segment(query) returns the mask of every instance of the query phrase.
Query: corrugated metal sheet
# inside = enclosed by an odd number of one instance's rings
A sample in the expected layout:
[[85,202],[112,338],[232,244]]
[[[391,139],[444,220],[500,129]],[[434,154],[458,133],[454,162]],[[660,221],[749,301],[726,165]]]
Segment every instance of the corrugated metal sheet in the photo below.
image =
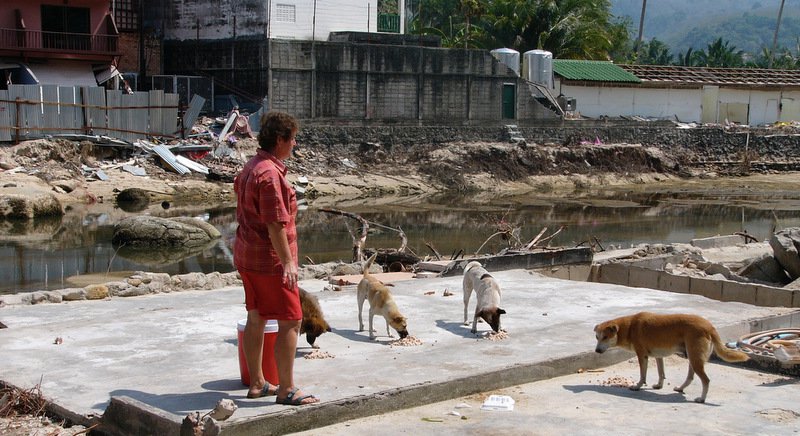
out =
[[[49,85],[11,85],[8,90],[3,92],[0,104],[0,141],[11,141],[16,139],[19,126],[19,137],[24,140],[43,137],[49,135],[71,135],[88,133],[99,136],[112,136],[132,143],[137,139],[149,136],[174,136],[178,134],[178,94],[172,94],[140,92],[129,95],[117,90],[106,90],[100,87],[76,87]],[[16,99],[22,100],[18,105]]]
[[585,81],[620,82],[635,83],[640,83],[641,81],[638,77],[610,62],[602,61],[565,60],[553,59],[553,72],[566,79],[572,80]]
[[196,93],[192,98],[192,99],[187,110],[184,115],[183,120],[183,127],[187,132],[193,127],[195,121],[203,107],[205,103],[206,99]]
[[5,90],[0,90],[0,141],[11,141],[12,137],[12,129],[9,127],[13,125],[12,119],[13,113],[12,111],[13,104],[6,102],[9,98],[9,91]]
[[176,161],[176,156],[165,146],[160,144],[153,147],[153,151],[161,157],[161,159],[165,162],[177,172],[182,175],[189,173],[190,169]]

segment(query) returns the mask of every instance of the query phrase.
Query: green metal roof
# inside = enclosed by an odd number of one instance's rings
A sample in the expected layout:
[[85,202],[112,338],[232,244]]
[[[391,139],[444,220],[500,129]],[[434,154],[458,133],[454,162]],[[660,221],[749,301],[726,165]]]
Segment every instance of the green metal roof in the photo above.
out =
[[611,62],[603,61],[575,60],[569,60],[553,59],[553,69],[554,73],[568,80],[598,81],[611,82],[619,82],[640,83],[641,79]]

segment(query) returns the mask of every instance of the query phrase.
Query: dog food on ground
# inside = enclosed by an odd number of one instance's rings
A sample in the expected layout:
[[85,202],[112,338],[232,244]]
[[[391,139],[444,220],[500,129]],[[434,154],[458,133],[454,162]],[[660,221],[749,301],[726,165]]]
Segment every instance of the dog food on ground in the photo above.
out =
[[635,384],[633,380],[627,377],[618,376],[614,376],[609,378],[604,381],[600,381],[600,385],[603,386],[622,387],[626,388],[631,386]]
[[487,332],[484,336],[484,338],[493,341],[499,341],[507,339],[509,337],[508,333],[504,330],[500,330],[499,332],[495,332],[493,331]]
[[334,358],[335,356],[325,351],[323,351],[319,349],[314,349],[313,351],[309,353],[304,356],[305,359],[323,359]]
[[423,344],[422,340],[419,339],[413,336],[408,336],[404,338],[396,340],[390,343],[391,346],[417,346]]

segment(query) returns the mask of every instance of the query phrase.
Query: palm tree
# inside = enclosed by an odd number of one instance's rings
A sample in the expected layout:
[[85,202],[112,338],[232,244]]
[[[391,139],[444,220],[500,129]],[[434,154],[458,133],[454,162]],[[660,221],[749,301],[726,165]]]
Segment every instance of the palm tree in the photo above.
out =
[[777,42],[778,34],[782,16],[785,0],[781,0],[781,4],[779,10],[773,40],[772,47],[769,58],[768,68],[772,68],[773,55],[777,47]]
[[465,29],[464,48],[468,48],[468,43],[470,40],[470,21],[471,17],[480,17],[485,10],[485,5],[479,0],[460,0],[460,10],[464,16],[465,24]]
[[743,58],[744,52],[741,50],[736,51],[736,46],[730,46],[728,41],[723,41],[721,37],[707,46],[707,50],[700,50],[697,54],[698,63],[702,66],[713,67],[741,67],[744,63]]
[[678,59],[675,65],[682,66],[696,66],[698,62],[697,57],[698,59],[698,53],[693,50],[690,46],[684,54],[678,53]]
[[639,29],[637,41],[635,47],[635,52],[638,58],[639,50],[642,46],[643,32],[644,22],[646,9],[646,5],[647,1],[646,0],[642,0],[642,9],[640,17]]
[[553,52],[558,58],[607,59],[610,50],[615,46],[618,35],[614,30],[613,16],[610,12],[610,2],[605,0],[495,0],[487,4],[487,11],[483,21],[484,29],[490,38],[489,45],[510,47],[520,51],[535,49],[543,49]]
[[670,53],[669,47],[661,41],[655,38],[653,38],[650,42],[643,44],[641,50],[640,48],[641,55],[637,57],[637,63],[644,65],[671,65],[674,56]]

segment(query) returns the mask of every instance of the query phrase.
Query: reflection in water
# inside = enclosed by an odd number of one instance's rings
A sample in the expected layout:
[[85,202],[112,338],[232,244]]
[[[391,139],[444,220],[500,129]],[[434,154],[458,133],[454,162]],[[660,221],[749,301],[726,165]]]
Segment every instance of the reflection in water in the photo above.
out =
[[[403,230],[408,237],[408,247],[419,256],[430,255],[429,244],[446,257],[463,249],[466,254],[474,253],[497,229],[501,221],[521,229],[519,237],[524,243],[533,238],[546,226],[548,235],[565,226],[552,242],[553,246],[574,246],[598,239],[603,247],[619,246],[626,247],[642,243],[688,243],[691,239],[746,231],[760,240],[766,239],[774,225],[780,228],[800,226],[800,200],[795,196],[778,195],[768,198],[744,195],[702,195],[694,193],[642,194],[618,193],[611,197],[586,199],[525,197],[494,204],[470,204],[461,199],[448,198],[422,204],[373,207],[369,205],[348,207],[347,211],[359,214],[370,222]],[[64,278],[76,275],[136,270],[181,274],[191,272],[233,272],[231,245],[236,228],[234,207],[208,209],[205,216],[222,234],[222,238],[195,253],[129,252],[112,247],[113,224],[121,218],[102,214],[66,215],[62,218],[24,222],[0,221],[0,293],[8,293],[69,287]],[[349,261],[352,254],[352,234],[359,233],[359,227],[352,219],[311,209],[301,210],[298,216],[299,242],[301,263],[341,260]],[[401,244],[397,232],[373,225],[365,245],[370,248],[397,248]],[[481,249],[481,253],[498,252],[508,242],[494,237]]]

